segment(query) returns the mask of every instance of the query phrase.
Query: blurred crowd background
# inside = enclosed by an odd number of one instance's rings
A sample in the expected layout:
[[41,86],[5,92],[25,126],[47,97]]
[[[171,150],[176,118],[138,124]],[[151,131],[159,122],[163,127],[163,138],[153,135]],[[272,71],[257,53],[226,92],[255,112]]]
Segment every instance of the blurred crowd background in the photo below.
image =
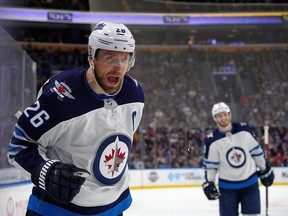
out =
[[[136,63],[129,73],[140,82],[144,89],[146,98],[143,120],[135,135],[129,163],[130,167],[135,169],[150,168],[177,168],[202,167],[204,148],[204,137],[216,127],[211,114],[212,104],[223,101],[231,107],[233,120],[247,122],[253,129],[261,145],[263,145],[263,125],[269,125],[269,159],[272,166],[288,166],[288,62],[288,25],[268,25],[220,26],[201,26],[197,27],[173,26],[129,26],[136,40]],[[91,25],[52,24],[5,21],[0,23],[37,64],[37,91],[48,78],[64,70],[81,66],[88,66],[87,57],[87,39],[90,33]],[[196,12],[287,11],[288,7],[285,1],[271,0],[258,0],[252,1],[244,0],[168,1],[107,0],[103,1],[96,0],[97,8],[92,11],[153,12]],[[91,11],[91,1],[85,0],[64,0],[60,1],[50,0],[15,0],[7,2],[0,2],[1,6],[54,9],[80,11]],[[0,168],[9,166],[6,157],[7,143],[1,143],[1,149]],[[13,129],[9,127],[0,133],[9,139]],[[191,152],[186,151],[191,145]]]

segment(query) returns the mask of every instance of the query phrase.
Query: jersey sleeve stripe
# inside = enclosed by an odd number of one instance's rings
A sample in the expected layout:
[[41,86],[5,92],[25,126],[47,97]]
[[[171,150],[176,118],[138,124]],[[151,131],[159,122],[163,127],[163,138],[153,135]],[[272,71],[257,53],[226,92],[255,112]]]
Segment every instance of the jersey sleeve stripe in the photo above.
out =
[[252,157],[258,157],[263,155],[265,153],[263,152],[256,154],[252,154]]
[[256,146],[249,151],[250,153],[256,150],[258,150],[262,147],[259,145]]
[[208,164],[219,165],[219,162],[214,162],[206,160],[204,160],[204,164]]

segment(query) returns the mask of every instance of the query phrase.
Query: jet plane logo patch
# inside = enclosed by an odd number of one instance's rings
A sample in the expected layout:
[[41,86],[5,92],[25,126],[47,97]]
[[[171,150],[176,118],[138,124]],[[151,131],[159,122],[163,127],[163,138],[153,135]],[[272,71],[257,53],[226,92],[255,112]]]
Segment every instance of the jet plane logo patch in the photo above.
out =
[[56,79],[55,82],[55,86],[50,90],[54,92],[58,95],[58,98],[62,100],[63,99],[66,97],[70,98],[71,99],[75,99],[73,95],[71,94],[72,92],[71,88],[64,83],[65,82],[61,82],[59,83]]
[[234,147],[230,149],[229,149],[226,155],[226,158],[228,162],[231,166],[235,168],[239,168],[243,166],[246,162],[246,155],[243,149],[238,147]]
[[128,158],[131,146],[131,140],[127,136],[123,135],[113,135],[102,142],[102,143],[97,152],[95,160],[93,166],[93,171],[96,178],[98,180],[102,183],[107,185],[116,183],[120,180],[123,175],[125,171]]

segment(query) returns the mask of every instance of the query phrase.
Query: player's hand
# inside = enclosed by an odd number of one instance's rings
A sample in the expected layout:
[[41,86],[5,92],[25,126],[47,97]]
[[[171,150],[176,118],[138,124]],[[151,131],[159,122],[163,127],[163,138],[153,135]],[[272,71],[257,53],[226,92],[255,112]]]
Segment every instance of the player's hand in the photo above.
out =
[[40,188],[44,190],[49,194],[56,200],[65,203],[71,202],[72,200],[80,190],[81,187],[85,180],[85,178],[91,174],[87,170],[79,168],[72,164],[66,164],[59,161],[49,160],[39,165],[31,175],[31,179],[34,184]]
[[204,182],[202,185],[202,187],[206,196],[209,200],[214,200],[218,199],[221,195],[217,188],[215,186],[214,182]]
[[259,171],[258,174],[259,177],[261,182],[264,186],[268,187],[272,185],[274,181],[274,174],[273,170],[272,170],[270,165],[267,162],[266,164],[266,169],[263,171]]

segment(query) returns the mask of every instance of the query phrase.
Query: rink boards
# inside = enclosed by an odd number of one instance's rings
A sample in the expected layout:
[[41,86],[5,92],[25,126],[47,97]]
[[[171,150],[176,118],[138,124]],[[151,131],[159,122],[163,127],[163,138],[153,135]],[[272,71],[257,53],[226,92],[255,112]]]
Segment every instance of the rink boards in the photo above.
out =
[[[159,188],[178,187],[196,187],[201,185],[204,180],[204,174],[203,169],[199,168],[193,168],[188,169],[150,169],[134,170],[130,170],[130,185],[131,189]],[[16,180],[19,176],[12,177],[13,172],[16,176],[17,172],[13,171],[6,170],[6,173],[0,173],[2,184],[0,184],[0,215],[3,216],[21,216],[25,215],[28,199],[31,192],[32,186],[33,186],[30,181],[25,181],[6,184],[3,182],[7,181],[7,175],[10,171],[10,177]],[[282,168],[273,168],[275,175],[275,179],[274,186],[279,185],[288,185],[288,168]],[[5,174],[6,174],[6,178],[4,179]]]

